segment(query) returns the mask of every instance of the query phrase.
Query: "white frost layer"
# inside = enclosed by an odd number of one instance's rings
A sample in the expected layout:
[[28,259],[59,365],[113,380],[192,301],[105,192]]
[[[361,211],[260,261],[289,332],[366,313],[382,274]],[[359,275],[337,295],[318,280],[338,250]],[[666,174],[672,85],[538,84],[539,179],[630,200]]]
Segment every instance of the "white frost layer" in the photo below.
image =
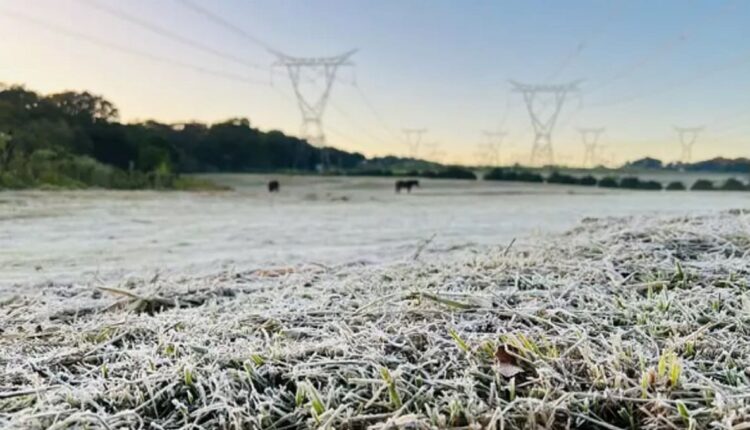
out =
[[170,193],[145,191],[3,192],[0,196],[0,299],[3,287],[52,281],[88,282],[101,279],[108,282],[128,276],[149,277],[158,274],[207,274],[234,267],[239,270],[276,265],[319,263],[334,265],[361,261],[369,263],[391,262],[408,257],[419,242],[436,235],[427,252],[436,253],[456,247],[471,245],[503,246],[515,237],[519,241],[550,233],[559,233],[574,226],[583,217],[697,213],[708,211],[750,206],[750,193],[646,192],[480,181],[422,180],[422,187],[411,194],[395,194],[392,179],[351,178],[281,177],[281,194],[271,195],[264,190],[266,177],[255,175],[219,176],[237,191],[225,193]]
[[[587,220],[572,231],[547,242],[464,252],[436,262],[428,256],[392,265],[295,266],[194,278],[174,278],[121,282],[104,291],[81,285],[51,285],[4,302],[0,310],[0,427],[19,428],[74,427],[105,428],[305,428],[309,427],[362,428],[370,426],[425,428],[503,425],[507,428],[546,425],[557,428],[607,423],[612,427],[659,428],[676,427],[727,428],[749,419],[750,303],[747,288],[750,277],[750,217],[737,211],[702,217]],[[493,353],[503,343],[513,354],[514,365],[524,370],[511,380],[504,376]]]

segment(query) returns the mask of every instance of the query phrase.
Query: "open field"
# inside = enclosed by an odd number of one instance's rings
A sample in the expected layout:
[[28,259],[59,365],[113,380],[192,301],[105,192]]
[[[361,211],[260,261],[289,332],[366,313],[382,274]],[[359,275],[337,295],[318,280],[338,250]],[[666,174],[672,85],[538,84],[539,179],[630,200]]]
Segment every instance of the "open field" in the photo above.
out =
[[4,192],[0,199],[0,288],[44,282],[80,282],[111,281],[130,276],[143,277],[174,274],[207,274],[234,267],[238,270],[300,264],[384,263],[408,259],[422,243],[432,238],[424,253],[434,256],[467,246],[504,246],[516,237],[519,243],[573,227],[582,217],[597,216],[704,213],[725,209],[750,206],[750,193],[645,192],[527,184],[440,180],[422,180],[423,187],[410,195],[393,193],[393,179],[359,178],[281,177],[282,193],[270,196],[265,190],[266,175],[216,175],[208,178],[237,188],[234,192],[198,193],[135,191]]
[[0,306],[0,427],[17,428],[398,428],[684,428],[745,429],[750,421],[750,297],[750,216],[738,210],[703,216],[660,216],[589,220],[567,233],[508,247],[472,247],[379,265],[304,265],[252,271],[229,271],[206,277],[175,277],[124,281],[102,288],[79,284],[54,284],[6,298]]

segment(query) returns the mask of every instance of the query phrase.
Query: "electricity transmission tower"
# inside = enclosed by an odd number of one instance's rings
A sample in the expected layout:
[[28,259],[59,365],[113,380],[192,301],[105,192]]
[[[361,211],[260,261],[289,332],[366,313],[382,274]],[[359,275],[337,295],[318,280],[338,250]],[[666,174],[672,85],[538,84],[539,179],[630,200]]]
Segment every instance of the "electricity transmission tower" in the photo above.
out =
[[704,127],[674,127],[678,134],[681,146],[681,157],[680,161],[683,163],[689,163],[692,158],[692,148],[696,141],[699,133],[704,130]]
[[481,131],[486,141],[479,145],[479,153],[484,155],[485,159],[479,164],[491,165],[489,166],[497,167],[500,163],[500,151],[502,143],[507,133],[500,131],[496,132],[486,131]]
[[597,147],[599,139],[605,130],[604,128],[579,128],[584,146],[585,152],[584,154],[583,167],[594,167],[598,159],[597,156]]
[[409,156],[412,158],[417,158],[419,153],[419,148],[422,141],[422,136],[428,131],[425,129],[403,129],[405,136],[405,141],[409,151]]
[[474,154],[476,166],[481,166],[488,165],[488,158],[489,158],[487,149],[484,144],[478,144],[476,150]]
[[[529,114],[534,132],[534,138],[531,156],[531,164],[554,164],[554,159],[552,144],[552,132],[563,105],[569,93],[578,91],[578,85],[580,81],[557,85],[531,85],[510,81],[514,91],[522,94]],[[535,103],[540,95],[552,96],[553,106],[551,112],[546,112]]]
[[[272,66],[277,67],[283,67],[287,70],[302,117],[301,138],[307,140],[311,145],[321,148],[322,164],[324,169],[330,165],[330,153],[326,150],[327,144],[322,119],[338,69],[344,66],[354,66],[350,58],[357,50],[353,50],[334,57],[319,57],[303,58],[290,56],[274,51],[270,51],[277,56],[277,60]],[[317,75],[312,82],[317,84],[321,76],[323,81],[322,90],[315,97],[303,93],[302,88],[303,81],[309,79],[302,73],[307,70]]]
[[440,149],[440,143],[436,142],[424,143],[424,146],[428,148],[428,153],[427,151],[426,158],[430,161],[440,164],[444,164],[443,163],[446,153]]

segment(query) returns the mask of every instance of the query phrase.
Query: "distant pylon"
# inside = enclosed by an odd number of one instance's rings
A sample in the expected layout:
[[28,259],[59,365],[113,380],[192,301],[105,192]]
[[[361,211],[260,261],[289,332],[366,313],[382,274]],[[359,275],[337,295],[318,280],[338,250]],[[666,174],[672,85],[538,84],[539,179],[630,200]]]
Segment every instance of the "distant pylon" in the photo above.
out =
[[584,154],[583,167],[594,167],[598,160],[597,155],[597,147],[600,136],[604,133],[605,129],[603,128],[579,128],[584,146]]
[[[338,56],[330,57],[306,58],[293,57],[274,51],[270,51],[279,58],[272,66],[276,67],[281,66],[287,69],[302,117],[301,138],[305,139],[312,145],[322,149],[322,159],[323,168],[327,168],[330,163],[329,153],[325,149],[327,145],[322,119],[338,69],[343,66],[350,66],[354,65],[349,59],[357,50],[353,50]],[[318,97],[311,97],[304,95],[301,89],[301,83],[303,79],[302,72],[305,68],[323,76],[323,88]]]
[[617,156],[615,152],[611,150],[607,149],[607,145],[597,145],[597,164],[607,167],[616,167],[617,163]]
[[424,145],[428,150],[426,154],[427,160],[432,161],[439,164],[443,163],[445,155],[446,155],[445,151],[440,149],[440,143],[436,142],[424,143]]
[[482,133],[485,140],[482,146],[487,156],[485,163],[494,167],[498,166],[501,162],[501,147],[505,137],[506,137],[507,133],[502,131],[488,131],[484,130]]
[[681,147],[681,156],[680,160],[683,164],[692,162],[692,148],[696,141],[699,133],[704,130],[704,127],[674,127],[678,134]]
[[489,160],[491,157],[491,153],[488,148],[484,143],[481,143],[476,145],[476,150],[474,153],[475,161],[477,166],[487,166],[491,165]]
[[[554,158],[551,135],[560,112],[567,96],[571,92],[578,91],[578,85],[580,81],[557,85],[530,85],[511,81],[514,91],[522,94],[530,116],[535,135],[532,148],[531,159],[531,164],[554,164]],[[551,94],[554,98],[553,110],[542,118],[542,112],[534,105],[538,94]]]
[[428,131],[425,129],[403,129],[405,136],[405,141],[409,151],[409,157],[413,158],[417,158],[419,154],[419,149],[422,142],[422,136]]

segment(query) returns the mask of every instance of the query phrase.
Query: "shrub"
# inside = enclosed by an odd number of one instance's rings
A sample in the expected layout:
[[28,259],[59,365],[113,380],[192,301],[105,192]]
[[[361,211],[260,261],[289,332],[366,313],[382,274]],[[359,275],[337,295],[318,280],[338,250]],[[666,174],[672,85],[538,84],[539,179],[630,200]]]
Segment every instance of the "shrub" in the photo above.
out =
[[579,180],[575,177],[570,175],[562,174],[557,171],[555,171],[547,178],[547,182],[550,183],[562,184],[575,185],[579,184]]
[[734,178],[730,178],[725,181],[721,187],[722,190],[731,191],[743,191],[749,189],[746,185],[740,181]]
[[353,176],[361,176],[382,177],[388,177],[393,176],[393,171],[385,169],[357,169],[359,170],[354,170],[347,172],[348,175]]
[[20,175],[16,175],[10,172],[0,172],[0,190],[5,189],[22,189],[33,185],[25,180]]
[[539,183],[544,182],[543,176],[537,173],[532,172],[528,171],[519,171],[517,174],[517,181],[526,182],[530,182]]
[[508,174],[512,172],[501,168],[494,168],[485,174],[484,177],[485,180],[512,180],[508,178]]
[[604,188],[618,188],[619,186],[618,182],[617,182],[616,178],[610,177],[604,177],[598,181],[598,186]]
[[647,181],[641,182],[641,188],[639,189],[648,190],[659,191],[663,189],[663,187],[662,183],[654,180],[651,180]]
[[428,177],[432,177],[440,179],[459,179],[476,180],[477,178],[474,172],[468,169],[454,166],[455,167],[449,167],[443,170],[440,170],[436,172],[432,172],[432,176],[426,176]]
[[539,183],[544,182],[543,176],[537,173],[522,169],[512,169],[494,168],[484,176],[485,180],[513,181],[530,182],[534,182]]
[[231,190],[231,187],[216,184],[205,179],[186,176],[182,176],[175,178],[172,185],[175,190],[188,191],[224,191]]
[[592,176],[588,175],[583,177],[578,180],[578,183],[583,186],[595,186],[597,183],[597,179]]
[[685,186],[682,182],[678,181],[675,181],[671,182],[667,185],[666,190],[673,191],[679,191],[686,190]]
[[711,181],[703,179],[699,179],[692,185],[691,190],[698,191],[706,191],[715,190],[713,183]]
[[642,185],[641,181],[636,177],[626,177],[622,179],[621,179],[619,183],[620,188],[635,189],[640,189]]
[[484,174],[483,179],[486,180],[500,180],[504,177],[504,173],[503,169],[499,168],[494,168]]

